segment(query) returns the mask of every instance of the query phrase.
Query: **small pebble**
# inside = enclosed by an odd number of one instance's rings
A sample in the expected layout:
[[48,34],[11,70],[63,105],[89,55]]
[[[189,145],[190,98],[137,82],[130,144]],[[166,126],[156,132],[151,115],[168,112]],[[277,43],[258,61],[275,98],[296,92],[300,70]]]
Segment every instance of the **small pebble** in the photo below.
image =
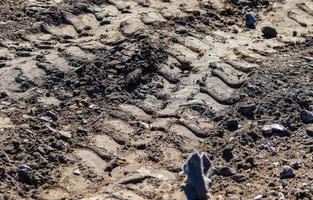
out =
[[291,133],[290,132],[287,128],[279,124],[273,124],[271,125],[265,125],[262,129],[263,134],[265,134],[267,136],[277,135],[280,136],[290,136]]
[[73,171],[74,175],[78,175],[77,176],[81,175],[81,173],[79,169],[77,169]]
[[289,166],[285,166],[280,174],[280,178],[282,179],[293,178],[295,177],[294,169],[293,168]]
[[218,175],[227,177],[232,176],[235,174],[231,168],[224,166],[220,167],[215,169],[215,173]]
[[301,120],[305,123],[312,123],[313,121],[313,112],[307,111],[308,110],[303,110],[302,112],[301,110],[300,116]]
[[238,112],[243,115],[247,117],[252,117],[254,114],[255,109],[256,111],[256,105],[254,104],[247,104],[249,105],[244,105],[239,108]]
[[237,130],[239,128],[239,124],[237,120],[230,117],[225,117],[223,120],[224,127],[225,125],[227,129],[231,131]]

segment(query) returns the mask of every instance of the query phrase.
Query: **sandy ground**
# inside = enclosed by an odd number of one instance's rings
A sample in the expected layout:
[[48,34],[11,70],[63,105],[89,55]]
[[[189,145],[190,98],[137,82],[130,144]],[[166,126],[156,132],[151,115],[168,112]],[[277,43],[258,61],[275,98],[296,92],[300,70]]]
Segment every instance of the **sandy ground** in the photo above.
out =
[[[313,0],[246,1],[194,0],[93,0],[77,1],[45,0],[13,1],[5,0],[0,7],[0,199],[172,199],[188,199],[181,190],[185,184],[185,175],[181,173],[182,164],[194,150],[206,153],[214,166],[210,177],[213,183],[209,191],[213,199],[313,199],[313,166],[312,162],[313,142],[313,112],[312,76],[313,62]],[[245,17],[249,12],[257,19],[253,27],[247,27]],[[271,32],[264,36],[264,27],[272,27]],[[292,175],[284,176],[286,171]],[[277,35],[270,37],[276,31]]]

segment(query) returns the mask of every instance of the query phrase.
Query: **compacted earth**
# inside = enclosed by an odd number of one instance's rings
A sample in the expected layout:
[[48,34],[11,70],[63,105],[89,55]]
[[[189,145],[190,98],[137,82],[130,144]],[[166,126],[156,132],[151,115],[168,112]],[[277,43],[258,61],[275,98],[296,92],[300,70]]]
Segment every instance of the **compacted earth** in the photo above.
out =
[[212,199],[313,199],[313,0],[307,0],[74,0],[2,0],[0,7],[0,199],[78,199],[139,200],[143,199],[180,200],[189,199],[182,189],[186,184],[186,176],[181,168],[189,156],[196,151],[206,154],[211,161],[212,167],[209,176],[213,184],[208,190]]

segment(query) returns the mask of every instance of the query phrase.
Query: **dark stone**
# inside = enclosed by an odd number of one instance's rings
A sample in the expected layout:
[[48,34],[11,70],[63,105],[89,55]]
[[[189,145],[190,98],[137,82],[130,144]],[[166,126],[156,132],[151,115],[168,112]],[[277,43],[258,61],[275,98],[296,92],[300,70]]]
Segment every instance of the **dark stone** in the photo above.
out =
[[235,175],[235,174],[231,168],[225,166],[221,166],[223,167],[215,168],[215,174],[226,177],[229,177]]
[[280,178],[282,179],[293,178],[295,177],[294,169],[293,168],[289,166],[285,166],[280,174]]
[[25,165],[21,165],[18,170],[18,181],[31,185],[36,185],[38,182],[37,181],[31,173],[31,168],[29,166]]
[[0,170],[0,180],[3,180],[5,178],[6,174],[5,168],[1,167]]
[[262,32],[265,38],[272,38],[276,37],[278,33],[277,32],[275,28],[269,26],[265,26],[262,28]]
[[311,137],[313,137],[313,126],[311,126],[306,129],[306,134]]
[[222,156],[224,160],[228,162],[232,160],[234,156],[233,157],[232,150],[231,148],[225,148],[222,153]]
[[246,162],[249,163],[252,167],[255,166],[256,166],[254,157],[253,157],[250,156],[246,158]]
[[313,121],[313,112],[307,111],[308,110],[303,110],[302,112],[301,110],[300,116],[301,120],[305,123],[312,123]]
[[252,138],[254,142],[261,139],[262,137],[255,132],[254,131],[250,132],[249,132],[246,134]]
[[101,26],[111,24],[111,21],[107,19],[103,19],[100,23]]
[[56,113],[52,111],[49,111],[45,113],[45,117],[46,116],[50,117],[53,121],[57,121],[58,119],[58,117]]
[[223,123],[226,128],[231,131],[234,131],[238,129],[239,124],[237,120],[229,117],[225,117],[223,120]]
[[291,162],[291,167],[296,170],[300,169],[302,167],[301,163],[300,163],[296,161],[292,163]]
[[139,144],[135,144],[134,147],[139,150],[143,150],[146,149],[147,145],[143,143],[137,143]]
[[254,28],[255,27],[256,19],[255,15],[251,13],[247,13],[249,14],[246,14],[245,18],[247,27],[250,28]]
[[229,178],[238,183],[241,183],[247,180],[247,177],[243,175],[239,174],[235,174],[237,175],[233,175]]
[[0,91],[0,99],[2,99],[6,97],[8,97],[8,96],[7,92],[3,91]]
[[53,145],[56,149],[61,150],[65,150],[66,148],[66,147],[62,141],[58,141]]
[[238,111],[238,112],[246,117],[249,117],[250,118],[254,116],[254,112],[256,109],[256,105],[254,104],[248,104],[250,105],[245,105],[240,107]]

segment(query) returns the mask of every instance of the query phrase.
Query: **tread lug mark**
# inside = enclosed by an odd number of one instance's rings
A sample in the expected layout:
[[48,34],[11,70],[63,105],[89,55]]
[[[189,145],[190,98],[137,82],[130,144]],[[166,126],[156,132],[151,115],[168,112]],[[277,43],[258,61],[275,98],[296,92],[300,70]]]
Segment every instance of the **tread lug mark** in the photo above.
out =
[[216,91],[212,91],[210,90],[206,87],[200,87],[200,92],[204,93],[210,96],[216,101],[221,104],[226,105],[233,105],[238,102],[238,99],[236,98],[231,97],[227,98],[219,95]]
[[[47,24],[43,23],[41,26],[42,31],[50,34],[56,37],[58,37],[66,39],[73,39],[78,34],[74,33],[76,34],[71,34],[71,32],[69,31],[66,33],[65,33],[60,29],[62,28],[50,26]],[[73,31],[77,32],[74,30],[73,30]]]
[[83,31],[88,29],[88,26],[84,25],[82,21],[78,17],[71,13],[64,11],[63,10],[62,14],[64,18],[67,22],[73,26],[77,33],[82,33]]
[[181,18],[187,15],[180,10],[174,7],[166,7],[168,8],[163,8],[160,12],[160,13],[165,19],[170,20],[176,18]]
[[173,41],[184,46],[194,52],[198,54],[200,54],[204,52],[204,51],[199,48],[194,46],[195,45],[189,44],[188,45],[185,41],[186,39],[182,37],[178,36],[179,37],[175,37],[174,36]]
[[145,25],[143,23],[140,19],[132,19],[127,21],[121,22],[120,27],[120,29],[121,33],[125,35],[126,36],[130,36],[140,31],[141,30],[143,30]]
[[95,55],[94,55],[90,53],[88,53],[82,50],[80,47],[76,46],[70,46],[66,48],[65,47],[64,52],[65,54],[75,58],[76,57],[80,59],[84,59],[91,60],[95,59]]
[[96,14],[96,18],[98,16],[101,20],[105,17],[114,17],[118,16],[119,12],[120,13],[118,9],[114,6],[112,5],[111,5],[104,7],[103,10],[102,10]]
[[107,0],[107,2],[115,6],[119,11],[124,12],[129,10],[130,8],[131,7],[129,2],[122,1],[116,0]]
[[96,50],[105,50],[107,49],[105,45],[103,43],[96,41],[91,41],[86,43],[80,44],[77,45],[83,50],[89,51]]
[[181,118],[177,120],[177,123],[185,127],[189,130],[195,135],[200,138],[207,138],[209,135],[209,133],[203,130],[199,127],[194,124],[189,122],[186,120]]
[[250,65],[251,66],[245,66],[242,64],[238,62],[229,60],[225,60],[224,62],[229,65],[233,67],[234,69],[247,73],[252,72],[255,67]]
[[169,82],[173,84],[177,84],[179,82],[179,78],[177,77],[173,74],[172,74],[166,70],[162,68],[158,71],[158,74],[168,81]]
[[147,12],[149,13],[142,13],[141,16],[141,20],[142,20],[144,24],[149,25],[150,25],[156,22],[165,22],[166,20],[161,14],[152,12]]
[[212,77],[213,76],[218,77],[220,79],[226,84],[230,87],[235,88],[239,88],[243,86],[246,82],[246,80],[232,80],[230,77],[218,70],[212,69],[214,70],[211,70]]
[[185,56],[184,56],[180,53],[174,51],[174,50],[167,49],[164,51],[174,58],[180,63],[180,66],[181,70],[191,70],[193,67],[191,61],[188,61]]

